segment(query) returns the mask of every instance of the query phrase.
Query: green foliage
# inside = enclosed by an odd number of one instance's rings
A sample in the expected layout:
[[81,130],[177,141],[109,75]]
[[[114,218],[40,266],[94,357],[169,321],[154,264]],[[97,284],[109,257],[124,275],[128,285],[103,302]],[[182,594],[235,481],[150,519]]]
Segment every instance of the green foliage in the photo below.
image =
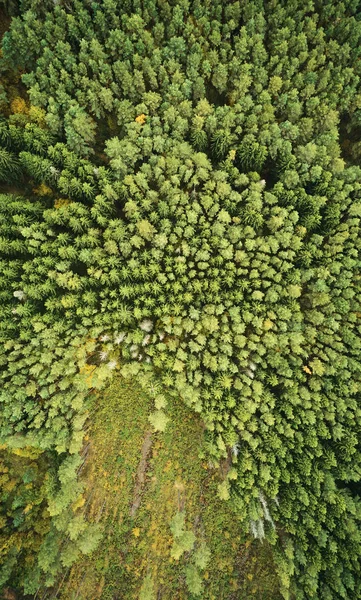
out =
[[166,428],[169,419],[166,415],[163,410],[157,410],[149,416],[149,420],[153,427],[154,427],[155,431],[164,432]]
[[9,183],[14,181],[21,174],[19,162],[16,156],[9,152],[5,149],[0,147],[0,182],[4,182]]
[[237,157],[239,161],[241,168],[245,171],[254,171],[261,172],[264,164],[267,157],[267,150],[266,146],[262,145],[258,142],[251,139],[245,139],[242,143],[237,150]]
[[[44,120],[16,113],[0,124],[0,181],[6,185],[22,175],[30,185],[50,186],[50,193],[39,201],[6,195],[0,197],[1,304],[0,357],[2,372],[0,435],[7,442],[28,445],[59,454],[59,471],[47,496],[53,517],[51,530],[39,554],[39,568],[50,583],[62,565],[70,565],[81,548],[86,549],[84,522],[69,510],[76,484],[76,458],[82,443],[89,389],[100,388],[117,367],[120,353],[127,372],[146,381],[149,374],[203,417],[210,456],[232,460],[232,470],[218,492],[231,500],[259,538],[267,537],[274,546],[284,598],[360,598],[361,586],[358,564],[361,555],[359,482],[361,477],[360,430],[360,211],[361,171],[359,167],[360,17],[356,3],[329,2],[200,2],[139,4],[85,3],[76,0],[71,4],[27,1],[4,37],[2,70],[20,65],[31,104],[44,110]],[[193,532],[182,530],[171,552],[176,559],[194,546]],[[167,418],[158,399],[150,421],[157,430],[164,431]],[[64,557],[59,554],[58,531],[76,537]],[[198,590],[196,570],[192,566],[187,579]],[[8,574],[15,557],[10,553]]]
[[203,589],[202,577],[200,571],[206,568],[210,560],[211,554],[209,549],[203,540],[191,558],[193,560],[187,566],[185,570],[186,581],[187,587],[189,591],[192,595],[197,596],[201,595],[204,590]]
[[50,519],[45,509],[46,505],[46,470],[52,471],[52,457],[30,448],[21,449],[14,449],[2,448],[0,452],[0,498],[1,502],[0,521],[0,540],[1,544],[0,561],[0,586],[10,582],[15,586],[24,580],[29,593],[36,591],[36,586],[39,580],[39,570],[37,564],[37,554],[42,543],[50,528]]
[[227,500],[230,498],[230,494],[229,485],[227,481],[225,479],[218,487],[218,491],[219,497],[223,500]]
[[181,557],[183,553],[191,551],[194,545],[196,539],[193,531],[189,530],[185,530],[185,515],[184,511],[182,512],[176,513],[171,522],[170,528],[174,539],[170,554],[173,559],[177,560]]
[[200,546],[197,549],[194,555],[194,562],[196,566],[197,567],[203,570],[206,568],[209,562],[211,557],[211,553],[209,549],[203,541]]
[[189,592],[193,595],[198,596],[202,593],[202,580],[200,575],[195,565],[189,565],[186,569],[186,581]]
[[139,596],[139,600],[156,600],[156,595],[153,578],[149,573],[145,578],[141,587]]

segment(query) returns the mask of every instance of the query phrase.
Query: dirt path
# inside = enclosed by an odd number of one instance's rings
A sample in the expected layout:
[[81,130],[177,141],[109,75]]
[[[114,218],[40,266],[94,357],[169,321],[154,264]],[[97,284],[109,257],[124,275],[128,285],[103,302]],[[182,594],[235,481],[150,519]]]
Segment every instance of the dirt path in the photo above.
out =
[[139,463],[136,475],[135,482],[135,486],[133,496],[133,500],[132,505],[130,511],[130,517],[134,518],[136,512],[140,505],[142,493],[142,489],[144,485],[149,454],[151,449],[152,443],[152,435],[151,431],[148,431],[145,436],[142,447],[141,454],[141,459]]

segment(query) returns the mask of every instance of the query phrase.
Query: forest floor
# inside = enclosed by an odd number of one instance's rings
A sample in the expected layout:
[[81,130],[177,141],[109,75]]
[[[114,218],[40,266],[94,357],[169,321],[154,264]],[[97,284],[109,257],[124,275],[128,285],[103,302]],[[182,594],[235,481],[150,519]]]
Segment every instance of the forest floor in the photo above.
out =
[[10,23],[11,19],[6,13],[5,8],[0,6],[0,41],[1,41],[4,34],[9,28]]
[[166,600],[187,600],[194,598],[187,589],[185,571],[195,552],[185,552],[179,560],[171,558],[170,551],[173,541],[170,523],[177,512],[185,510],[187,530],[192,530],[196,537],[196,547],[201,542],[205,542],[211,553],[209,564],[201,573],[204,591],[197,598],[213,600],[279,599],[270,550],[265,546],[251,542],[228,503],[217,498],[217,487],[221,479],[221,471],[198,457],[203,443],[204,430],[201,421],[179,401],[174,401],[166,408],[170,420],[165,433],[153,433],[147,418],[152,409],[151,400],[138,388],[117,376],[106,392],[99,397],[91,415],[92,424],[87,437],[87,461],[82,473],[86,488],[86,511],[88,519],[101,523],[104,533],[100,547],[89,557],[78,561],[59,583],[52,595],[46,597],[61,600],[138,600],[142,584],[147,576],[154,580],[155,595],[142,597]]

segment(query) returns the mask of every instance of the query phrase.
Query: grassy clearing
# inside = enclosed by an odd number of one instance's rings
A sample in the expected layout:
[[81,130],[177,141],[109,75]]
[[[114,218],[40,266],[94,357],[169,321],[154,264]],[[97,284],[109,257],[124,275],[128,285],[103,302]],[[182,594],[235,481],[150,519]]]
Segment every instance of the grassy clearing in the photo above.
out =
[[[220,472],[198,456],[203,442],[203,429],[201,421],[179,401],[172,401],[167,409],[170,421],[164,433],[153,433],[147,420],[152,408],[150,400],[139,388],[117,377],[98,403],[92,415],[92,426],[88,436],[89,454],[83,474],[87,488],[86,512],[91,520],[100,522],[104,528],[104,536],[99,549],[92,556],[77,563],[67,575],[53,596],[65,600],[105,600],[138,599],[143,583],[143,595],[146,588],[145,582],[152,580],[155,594],[143,598],[188,600],[193,598],[187,587],[186,568],[194,562],[196,549],[204,542],[212,555],[207,567],[199,571],[203,588],[197,598],[240,600],[248,598],[271,599],[278,598],[271,559],[265,547],[256,548],[247,538],[229,504],[217,498],[217,486],[220,481]],[[196,538],[194,549],[185,553],[177,560],[170,556],[174,538],[169,526],[174,516],[181,511],[185,512],[185,528],[192,531]]]

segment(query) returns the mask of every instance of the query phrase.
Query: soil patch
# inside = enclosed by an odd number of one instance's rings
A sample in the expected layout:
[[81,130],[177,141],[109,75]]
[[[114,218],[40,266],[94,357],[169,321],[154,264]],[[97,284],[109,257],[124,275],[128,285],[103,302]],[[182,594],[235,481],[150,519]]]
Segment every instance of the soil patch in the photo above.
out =
[[144,486],[146,474],[148,459],[152,444],[152,435],[151,431],[148,431],[145,436],[142,448],[141,455],[141,459],[139,463],[136,475],[136,482],[134,490],[132,506],[131,505],[130,514],[131,518],[134,518],[136,512],[140,505],[142,493],[142,490]]

